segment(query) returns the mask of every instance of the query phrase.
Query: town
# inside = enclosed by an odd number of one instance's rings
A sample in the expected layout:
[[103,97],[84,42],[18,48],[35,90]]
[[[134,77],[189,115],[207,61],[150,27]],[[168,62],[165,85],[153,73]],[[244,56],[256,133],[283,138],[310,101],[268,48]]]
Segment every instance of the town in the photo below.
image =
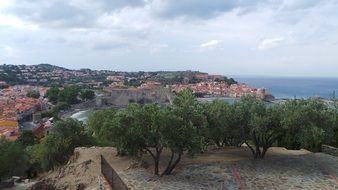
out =
[[[212,75],[205,73],[191,71],[173,72],[133,72],[93,71],[88,69],[72,70],[46,64],[29,66],[23,65],[0,65],[0,135],[12,140],[16,140],[19,135],[21,130],[31,130],[36,136],[41,137],[48,133],[52,125],[52,118],[41,118],[41,112],[51,109],[54,105],[44,96],[51,87],[56,85],[61,89],[65,86],[79,86],[94,90],[98,93],[103,92],[96,98],[99,105],[108,104],[112,106],[125,106],[132,102],[143,103],[165,103],[169,102],[173,94],[177,93],[185,89],[191,89],[197,97],[226,97],[239,98],[246,95],[252,95],[258,99],[270,101],[275,98],[263,88],[255,88],[220,75]],[[35,93],[35,97],[31,95]]]

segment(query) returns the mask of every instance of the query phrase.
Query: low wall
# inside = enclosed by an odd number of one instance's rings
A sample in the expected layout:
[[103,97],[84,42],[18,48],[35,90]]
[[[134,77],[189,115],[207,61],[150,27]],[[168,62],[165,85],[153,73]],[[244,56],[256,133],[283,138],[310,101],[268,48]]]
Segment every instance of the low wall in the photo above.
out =
[[1,181],[0,184],[0,189],[5,188],[9,188],[14,187],[14,179],[8,179],[10,180]]
[[160,104],[165,103],[169,103],[171,99],[172,95],[172,94],[168,88],[160,87],[159,88],[149,89],[136,89],[138,88],[132,89],[112,89],[111,92],[111,96],[107,97],[105,97],[103,101],[107,103],[108,104],[118,106],[125,106],[129,104],[130,103],[138,103],[142,104],[149,103],[158,103]]
[[116,172],[105,159],[101,154],[101,172],[102,174],[108,182],[110,186],[111,186],[113,190],[129,190],[129,189]]
[[332,146],[326,145],[322,145],[322,152],[333,156],[337,156],[338,158],[338,148]]

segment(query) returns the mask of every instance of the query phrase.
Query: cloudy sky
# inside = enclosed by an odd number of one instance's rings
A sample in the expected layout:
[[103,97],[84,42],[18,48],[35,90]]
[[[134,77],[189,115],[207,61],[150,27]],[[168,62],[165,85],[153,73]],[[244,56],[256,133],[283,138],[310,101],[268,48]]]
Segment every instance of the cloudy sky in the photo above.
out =
[[48,63],[71,68],[87,68],[131,71],[178,70],[198,70],[216,74],[245,75],[290,76],[315,76],[338,77],[338,0],[178,0],[40,0],[0,0],[0,64],[31,64]]

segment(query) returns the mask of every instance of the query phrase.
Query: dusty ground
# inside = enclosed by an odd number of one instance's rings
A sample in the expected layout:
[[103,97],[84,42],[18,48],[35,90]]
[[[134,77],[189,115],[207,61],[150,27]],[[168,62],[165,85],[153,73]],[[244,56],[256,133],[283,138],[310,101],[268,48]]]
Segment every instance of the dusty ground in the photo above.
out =
[[[45,189],[67,189],[71,190],[80,189],[98,189],[98,177],[100,174],[100,155],[102,155],[119,169],[122,170],[128,167],[130,160],[126,157],[117,157],[115,149],[110,147],[100,147],[82,148],[80,147],[75,149],[74,154],[66,165],[62,167],[50,172],[43,175],[40,179],[41,184],[35,185],[35,188],[31,188],[37,190],[42,188]],[[50,187],[45,185],[47,184],[54,184]]]
[[[160,178],[152,175],[152,159],[146,154],[143,160],[149,164],[141,164],[127,157],[117,157],[115,149],[108,147],[93,147],[91,148],[77,148],[72,158],[65,166],[47,174],[40,180],[44,181],[34,189],[98,189],[98,177],[100,174],[100,155],[102,154],[106,159],[120,175],[123,180],[133,189],[223,189],[265,189],[287,189],[290,187],[301,189],[334,189],[338,189],[338,181],[336,177],[338,174],[338,158],[322,154],[314,154],[305,150],[292,151],[281,148],[270,148],[265,159],[256,161],[251,159],[251,152],[246,148],[212,148],[207,152],[192,157],[184,156],[178,167],[173,173],[173,175]],[[161,165],[163,170],[168,157],[168,153],[164,153]],[[52,184],[50,187],[45,184]],[[145,169],[146,165],[150,166]]]

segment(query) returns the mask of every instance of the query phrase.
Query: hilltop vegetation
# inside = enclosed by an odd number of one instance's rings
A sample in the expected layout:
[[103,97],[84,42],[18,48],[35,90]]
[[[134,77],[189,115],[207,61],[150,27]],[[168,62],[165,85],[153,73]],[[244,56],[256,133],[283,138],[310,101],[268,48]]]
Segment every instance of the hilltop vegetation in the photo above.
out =
[[179,93],[170,106],[162,107],[152,104],[143,106],[132,104],[126,109],[121,111],[107,110],[95,112],[89,117],[88,126],[88,132],[101,144],[117,147],[120,153],[135,156],[141,156],[143,152],[148,152],[154,160],[154,174],[159,175],[158,167],[163,149],[172,152],[172,157],[162,174],[170,174],[180,160],[183,153],[193,154],[204,150],[210,145],[225,146],[240,146],[244,143],[252,152],[253,158],[263,158],[271,146],[280,146],[292,149],[307,149],[313,151],[320,151],[322,144],[338,145],[338,118],[338,109],[327,105],[319,100],[314,99],[306,100],[290,100],[284,104],[267,106],[263,102],[250,97],[245,97],[233,105],[217,100],[211,103],[198,103],[191,92],[186,90]]
[[[338,146],[338,111],[337,106],[328,105],[318,99],[300,100],[290,100],[283,104],[278,104],[271,106],[266,106],[263,102],[250,97],[244,97],[239,101],[232,104],[217,100],[211,103],[202,103],[197,101],[191,91],[185,90],[178,93],[170,106],[160,106],[156,104],[148,104],[144,105],[130,104],[126,109],[120,110],[110,109],[93,112],[90,116],[86,128],[82,122],[71,119],[57,121],[52,133],[41,139],[37,140],[30,134],[22,133],[18,141],[12,142],[2,139],[0,140],[1,161],[0,169],[1,178],[22,173],[24,169],[42,171],[46,171],[64,164],[70,157],[75,147],[82,146],[113,146],[117,148],[120,156],[126,155],[138,158],[147,153],[152,156],[155,175],[169,175],[179,163],[183,154],[188,154],[192,156],[196,153],[205,151],[210,145],[223,146],[240,146],[244,144],[251,150],[253,159],[262,159],[271,146],[277,146],[286,147],[290,149],[307,149],[315,152],[320,151],[322,143]],[[161,155],[164,151],[170,152],[171,156],[165,169],[159,170],[159,162],[163,162]]]
[[[170,84],[193,83],[201,82],[203,80],[195,77],[196,74],[207,74],[196,71],[169,71],[147,72],[142,71],[136,72],[109,71],[107,70],[95,70],[87,69],[73,70],[48,64],[41,64],[37,65],[0,65],[0,81],[4,81],[11,85],[20,84],[28,84],[50,86],[56,85],[75,84],[87,86],[96,86],[99,84],[107,85],[112,82],[106,79],[110,76],[121,76],[125,77],[125,86],[139,86],[146,81],[157,81],[164,85]],[[225,77],[220,79],[230,84],[237,83],[234,79]]]

